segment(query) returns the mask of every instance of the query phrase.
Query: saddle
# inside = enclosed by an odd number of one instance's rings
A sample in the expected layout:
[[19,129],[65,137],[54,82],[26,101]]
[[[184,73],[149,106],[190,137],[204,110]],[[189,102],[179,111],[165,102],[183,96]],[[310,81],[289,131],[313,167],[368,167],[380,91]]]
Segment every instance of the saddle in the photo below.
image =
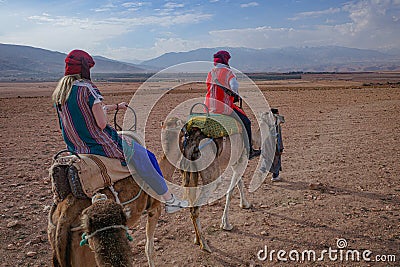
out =
[[49,170],[49,175],[52,182],[52,190],[54,194],[54,201],[57,203],[63,200],[71,193],[76,197],[81,199],[90,198],[98,191],[104,188],[112,186],[116,182],[132,175],[128,167],[121,165],[121,161],[119,159],[109,158],[103,156],[90,154],[75,154],[61,157],[54,157],[53,163]]
[[203,134],[210,138],[214,138],[225,137],[233,134],[242,133],[242,128],[240,123],[233,117],[221,114],[205,114],[203,115],[195,114],[190,115],[187,123],[186,124],[186,129],[189,133],[193,128],[199,128]]

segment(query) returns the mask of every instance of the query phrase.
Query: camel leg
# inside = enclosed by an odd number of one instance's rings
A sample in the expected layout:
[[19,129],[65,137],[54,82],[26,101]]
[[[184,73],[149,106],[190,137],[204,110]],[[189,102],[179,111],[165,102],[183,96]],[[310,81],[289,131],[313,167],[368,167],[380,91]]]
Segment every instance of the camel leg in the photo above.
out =
[[[48,235],[48,239],[50,243],[52,250],[52,259],[53,267],[60,267],[60,265],[57,257],[55,243],[56,230],[56,226],[53,222],[53,215],[57,208],[57,206],[56,204],[52,204],[54,205],[52,206],[48,216],[48,229],[47,231]],[[59,215],[60,214],[56,215],[59,216]]]
[[[195,208],[196,207],[192,207],[190,208],[191,218],[194,226],[195,232],[194,244],[199,245],[200,245],[200,235],[199,230],[200,232],[201,228],[198,217],[199,213],[200,212],[195,210],[200,208],[199,207]],[[196,215],[197,212],[197,217]]]
[[60,207],[60,215],[58,221],[56,225],[55,240],[55,253],[59,262],[60,266],[70,266],[71,248],[71,226],[79,217],[83,208],[87,206],[87,200],[79,200],[74,197],[70,194],[67,198],[58,204]]
[[239,178],[236,172],[234,172],[234,174],[231,180],[231,183],[229,187],[228,191],[226,195],[226,201],[222,217],[222,221],[220,227],[221,229],[229,231],[233,229],[233,227],[229,222],[228,213],[232,195],[233,193],[234,186],[237,184],[237,179]]
[[248,209],[252,207],[252,205],[247,199],[245,194],[243,178],[238,181],[237,187],[239,191],[240,195],[240,207],[243,209]]
[[195,238],[195,244],[201,245],[200,246],[200,248],[205,251],[210,253],[212,252],[205,239],[202,234],[202,232],[199,218],[200,208],[201,207],[190,207],[191,217],[195,230],[196,237]]
[[[199,245],[200,245],[200,232],[201,230],[200,223],[198,216],[199,216],[199,211],[198,211],[194,209],[199,209],[199,207],[190,207],[191,217],[195,230],[194,244]],[[193,206],[196,198],[196,188],[187,187],[185,188],[186,196],[189,201],[190,206]],[[200,230],[196,230],[199,229],[200,229]]]
[[248,163],[247,162],[246,157],[247,157],[246,153],[242,153],[236,163],[232,165],[233,174],[230,186],[227,193],[225,206],[220,227],[221,229],[229,231],[233,229],[233,227],[229,222],[228,214],[229,210],[229,207],[233,191],[235,184],[238,188],[240,193],[240,207],[246,209],[250,208],[251,204],[247,201],[244,191],[244,186],[242,178],[238,171],[241,168],[245,168],[244,164]]
[[[244,183],[242,178],[241,176],[236,178],[238,179],[237,183],[237,187],[239,191],[240,195],[240,207],[243,209],[248,209],[252,207],[252,205],[247,199],[245,193],[244,187]],[[242,153],[237,163],[232,166],[233,172],[234,170],[234,175],[237,175],[238,171],[235,170],[240,170],[240,168],[244,168],[246,167],[242,165],[247,162],[247,157],[246,153]]]
[[243,182],[241,177],[235,169],[235,167],[236,167],[240,166],[237,164],[234,165],[236,166],[232,166],[233,174],[230,185],[228,191],[226,195],[226,201],[222,217],[222,221],[220,227],[221,229],[229,231],[233,229],[233,227],[229,222],[229,216],[228,216],[231,199],[235,185],[237,185],[240,192],[241,200],[241,207],[246,207],[251,204],[249,204],[244,195],[244,189]]
[[221,229],[229,231],[233,229],[233,226],[229,223],[228,214],[229,207],[233,191],[234,190],[229,190],[226,195],[226,201],[223,213],[222,220],[220,227]]
[[[183,185],[185,188],[185,197],[188,199],[191,206],[195,204],[197,189],[199,174],[198,172],[184,172],[182,177],[183,181]],[[208,252],[212,252],[202,234],[199,216],[200,212],[200,207],[196,206],[190,208],[191,217],[194,227],[195,231],[195,235],[194,242],[196,245],[200,245],[201,249],[202,249]]]
[[159,205],[155,210],[149,211],[147,219],[146,228],[146,242],[145,251],[148,261],[148,263],[150,267],[154,267],[155,266],[154,261],[154,257],[155,253],[154,252],[154,235],[157,223],[159,218],[161,214],[161,206]]

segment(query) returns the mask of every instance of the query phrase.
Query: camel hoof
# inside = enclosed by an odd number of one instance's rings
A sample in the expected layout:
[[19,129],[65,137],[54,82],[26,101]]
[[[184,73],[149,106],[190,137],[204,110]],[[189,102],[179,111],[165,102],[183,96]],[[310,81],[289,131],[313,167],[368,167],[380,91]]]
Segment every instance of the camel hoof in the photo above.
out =
[[240,207],[243,209],[248,209],[252,208],[253,205],[250,203],[247,202],[243,204],[240,204]]
[[227,231],[231,231],[233,228],[234,227],[230,224],[222,223],[220,226],[221,229]]
[[199,239],[195,237],[193,241],[195,245],[200,245],[200,243]]
[[212,253],[212,251],[208,245],[209,244],[203,243],[203,245],[201,245],[201,249],[204,251],[209,252],[207,253]]

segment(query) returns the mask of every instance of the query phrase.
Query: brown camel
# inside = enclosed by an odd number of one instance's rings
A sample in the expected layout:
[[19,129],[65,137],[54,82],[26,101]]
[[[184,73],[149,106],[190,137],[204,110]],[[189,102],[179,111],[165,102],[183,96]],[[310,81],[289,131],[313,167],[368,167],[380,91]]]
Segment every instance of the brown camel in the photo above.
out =
[[82,227],[85,234],[82,241],[83,245],[87,243],[94,253],[96,265],[102,267],[110,266],[115,267],[133,267],[133,254],[129,242],[130,235],[127,231],[126,223],[127,221],[126,215],[121,205],[112,200],[107,199],[103,194],[98,199],[94,198],[93,204],[87,208],[82,213]]
[[200,171],[197,171],[194,161],[200,158],[202,153],[207,153],[200,149],[200,143],[207,137],[197,128],[193,128],[189,133],[188,137],[184,141],[184,133],[182,130],[183,122],[176,118],[171,118],[164,124],[163,147],[166,154],[160,162],[160,166],[167,171],[168,175],[172,175],[175,168],[174,164],[180,160],[180,155],[179,150],[182,151],[183,155],[187,160],[181,161],[182,183],[183,187],[188,187],[186,194],[192,206],[190,209],[191,217],[195,230],[195,236],[194,243],[201,246],[199,247],[208,252],[212,252],[202,233],[199,216],[200,212],[200,206],[195,204],[201,202],[201,198],[207,198],[208,194],[213,192],[218,187],[218,183],[213,183],[215,187],[210,187],[202,193],[196,188],[199,184],[200,177],[203,185],[209,184],[219,178],[221,170],[228,166],[232,168],[233,173],[227,193],[224,211],[222,216],[221,229],[226,230],[232,230],[233,226],[229,223],[228,214],[230,202],[235,184],[240,191],[240,208],[249,209],[252,205],[248,202],[244,193],[244,185],[238,170],[244,167],[247,162],[247,154],[244,146],[231,152],[231,142],[237,146],[243,143],[241,134],[234,134],[228,137],[216,138],[212,141],[216,144],[217,150],[213,152],[215,157],[208,167]]
[[[91,205],[90,199],[79,199],[70,194],[62,201],[53,207],[49,213],[48,236],[53,252],[53,266],[59,266],[63,267],[70,266],[96,266],[94,254],[87,246],[81,247],[79,244],[84,231],[81,224],[82,211]],[[154,266],[154,234],[157,223],[161,213],[161,206],[159,201],[146,194],[135,181],[131,176],[115,183],[113,187],[118,194],[121,204],[136,197],[134,201],[124,205],[124,209],[129,211],[129,216],[126,223],[130,227],[134,227],[139,221],[144,212],[147,212],[146,237],[146,243],[145,250],[149,266]],[[110,199],[115,199],[113,194],[107,187],[99,192],[105,194]]]

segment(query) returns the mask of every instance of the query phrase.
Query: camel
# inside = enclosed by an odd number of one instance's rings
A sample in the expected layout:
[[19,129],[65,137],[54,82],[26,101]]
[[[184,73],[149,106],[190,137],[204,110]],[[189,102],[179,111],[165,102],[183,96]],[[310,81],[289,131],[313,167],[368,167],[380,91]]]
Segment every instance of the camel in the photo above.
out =
[[[62,200],[57,199],[50,210],[48,218],[48,237],[52,250],[52,259],[54,267],[77,266],[81,267],[88,266],[96,266],[96,262],[95,255],[88,246],[79,247],[79,244],[84,230],[81,225],[82,212],[92,204],[89,198],[79,198],[70,193],[64,196]],[[112,187],[107,187],[99,191],[100,194],[106,195],[108,199],[114,199],[122,205],[127,216],[126,223],[128,227],[135,227],[143,214],[147,214],[145,253],[150,267],[155,266],[154,261],[155,250],[154,249],[154,235],[156,226],[161,213],[161,205],[160,201],[152,197],[142,189],[131,175],[123,179],[115,182]],[[127,138],[143,144],[143,139],[136,133],[136,113],[132,108],[128,107],[133,114],[134,118],[132,126],[128,130],[124,130],[117,124],[117,111],[114,116],[114,125],[120,135]],[[69,182],[63,181],[64,185]],[[65,169],[60,172],[66,172]]]
[[92,200],[93,204],[87,208],[82,213],[82,228],[85,233],[80,244],[88,244],[91,249],[94,253],[95,263],[100,267],[112,266],[115,267],[133,267],[133,254],[128,240],[132,240],[127,230],[126,224],[127,218],[122,206],[114,201],[109,199],[104,195],[98,194]]
[[[182,175],[182,186],[187,187],[187,196],[192,206],[190,209],[191,217],[195,231],[195,236],[194,243],[200,246],[201,249],[208,252],[212,252],[202,232],[199,215],[200,215],[200,206],[196,206],[196,192],[200,177],[202,180],[202,184],[208,184],[219,178],[222,167],[228,166],[232,168],[233,174],[231,179],[229,188],[226,194],[226,202],[222,217],[220,228],[229,231],[234,228],[229,221],[229,207],[235,184],[239,190],[240,196],[240,207],[244,209],[248,209],[252,206],[247,199],[244,190],[244,185],[238,170],[246,166],[247,160],[247,153],[244,146],[238,148],[231,151],[231,142],[237,147],[243,144],[242,134],[234,134],[227,137],[222,137],[213,139],[217,149],[214,153],[215,158],[208,167],[198,172],[195,165],[190,162],[197,160],[205,152],[200,149],[200,143],[204,144],[205,135],[197,128],[192,129],[184,139],[184,131],[182,131],[183,121],[176,118],[169,118],[163,127],[164,133],[163,146],[165,153],[159,164],[163,166],[163,170],[167,170],[168,175],[172,175],[175,167],[171,161],[175,163],[179,160],[177,145],[186,160],[182,163],[180,167]],[[209,189],[209,193],[216,189],[218,182],[215,188]]]
[[[87,246],[81,247],[79,245],[81,237],[84,231],[80,225],[83,210],[91,205],[90,199],[81,199],[77,198],[70,193],[66,198],[57,204],[54,204],[49,213],[48,226],[48,236],[53,252],[53,266],[59,266],[63,267],[68,266],[96,266],[94,254]],[[147,213],[146,238],[145,252],[147,257],[149,266],[154,266],[154,236],[156,225],[161,214],[161,205],[159,201],[153,198],[143,191],[131,176],[124,179],[117,181],[113,186],[119,197],[122,203],[135,199],[133,201],[124,205],[124,209],[129,213],[127,220],[127,225],[132,228],[138,223],[140,218],[145,212]],[[99,191],[110,199],[114,199],[114,195],[108,187]]]

